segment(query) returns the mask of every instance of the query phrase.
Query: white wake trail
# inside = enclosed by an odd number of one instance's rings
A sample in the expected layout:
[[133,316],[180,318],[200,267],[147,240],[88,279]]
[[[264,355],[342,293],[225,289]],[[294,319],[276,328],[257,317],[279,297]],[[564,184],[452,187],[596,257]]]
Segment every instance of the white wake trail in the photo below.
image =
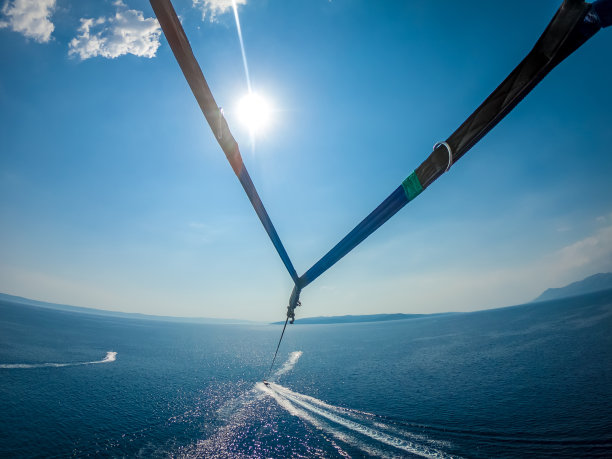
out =
[[439,445],[440,446],[448,446],[448,443],[442,442],[437,440],[433,440],[423,435],[407,432],[396,427],[381,422],[375,414],[365,412],[348,408],[335,406],[329,404],[323,401],[307,395],[294,392],[283,386],[276,384],[273,386],[289,398],[294,397],[305,402],[337,415],[345,417],[361,423],[370,423],[375,427],[389,433],[406,437],[416,441]]
[[360,449],[371,456],[386,457],[385,452],[374,446],[365,443],[349,433],[341,431],[331,426],[319,418],[296,406],[288,399],[284,397],[273,389],[272,385],[266,386],[262,383],[258,383],[257,388],[273,398],[279,405],[292,415],[297,417],[318,429],[327,433],[339,440],[347,444],[351,445]]
[[[453,457],[441,449],[446,445],[425,435],[404,431],[399,425],[386,423],[383,418],[366,412],[335,406],[313,397],[295,392],[273,381],[291,371],[303,355],[302,351],[296,351],[291,353],[282,366],[274,373],[267,383],[259,382],[251,389],[225,403],[217,412],[217,417],[225,423],[210,437],[200,441],[184,451],[184,457],[242,457],[240,439],[255,425],[258,430],[269,425],[269,421],[260,419],[265,411],[265,398],[269,397],[290,414],[320,431],[341,456],[351,456],[339,445],[344,444],[361,451],[364,455],[382,457],[398,457],[410,455],[433,458]],[[265,456],[264,450],[257,451]],[[337,445],[333,439],[341,443]]]
[[[256,383],[252,389],[226,402],[217,412],[223,419],[229,420],[239,412],[263,396],[262,392],[258,386],[264,383]],[[282,366],[270,376],[269,381],[275,381],[279,377],[292,370],[303,353],[302,351],[295,351],[289,354],[289,357]]]
[[288,360],[276,371],[272,375],[269,379],[270,381],[274,381],[281,376],[292,370],[295,366],[303,353],[302,351],[293,351],[289,356]]
[[[426,440],[423,436],[416,436],[408,432],[402,433],[403,438],[384,432],[391,430],[378,420],[374,423],[374,415],[367,413],[334,406],[312,397],[294,392],[287,388],[277,384],[271,383],[268,389],[275,400],[292,414],[314,424],[343,441],[347,441],[346,434],[342,434],[345,438],[338,436],[339,430],[330,426],[322,426],[317,416],[345,428],[354,433],[360,434],[373,440],[418,456],[435,458],[450,457],[442,451],[432,448],[426,444],[414,442],[416,438]],[[354,445],[363,449],[364,442],[355,443],[348,441]],[[375,452],[374,454],[385,456],[385,453]],[[366,447],[372,449],[371,444]],[[296,409],[296,405],[302,409]],[[371,454],[373,451],[365,451]]]
[[[266,396],[265,386],[262,382],[258,382],[249,390],[225,402],[216,412],[217,418],[224,423],[210,438],[199,441],[191,447],[186,449],[179,457],[229,457],[240,456],[239,452],[233,449],[236,438],[240,438],[253,422],[253,417],[261,415],[259,404]],[[271,375],[270,380],[274,380],[290,371],[295,366],[302,354],[302,351],[293,351],[282,366]]]
[[106,356],[101,360],[84,362],[68,363],[52,363],[30,364],[0,364],[0,369],[20,369],[43,368],[50,368],[65,367],[74,366],[89,365],[107,363],[113,362],[116,360],[117,352],[110,351],[106,353]]

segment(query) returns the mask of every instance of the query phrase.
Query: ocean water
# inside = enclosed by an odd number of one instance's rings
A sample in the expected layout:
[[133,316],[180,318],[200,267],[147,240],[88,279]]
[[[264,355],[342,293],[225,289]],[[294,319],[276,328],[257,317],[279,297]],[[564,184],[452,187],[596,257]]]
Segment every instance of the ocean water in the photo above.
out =
[[281,329],[271,325],[209,325],[114,318],[58,311],[0,302],[0,457],[364,457],[612,457],[612,290],[570,299],[486,311],[380,323],[289,326],[269,388],[262,383]]

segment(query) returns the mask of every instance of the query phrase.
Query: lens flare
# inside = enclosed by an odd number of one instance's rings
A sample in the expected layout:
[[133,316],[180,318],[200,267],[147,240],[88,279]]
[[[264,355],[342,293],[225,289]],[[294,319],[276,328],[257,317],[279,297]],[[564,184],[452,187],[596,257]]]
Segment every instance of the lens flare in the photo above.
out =
[[241,121],[249,130],[253,134],[262,130],[269,124],[270,120],[271,111],[269,103],[261,96],[256,93],[250,93],[242,98],[238,106],[238,114]]

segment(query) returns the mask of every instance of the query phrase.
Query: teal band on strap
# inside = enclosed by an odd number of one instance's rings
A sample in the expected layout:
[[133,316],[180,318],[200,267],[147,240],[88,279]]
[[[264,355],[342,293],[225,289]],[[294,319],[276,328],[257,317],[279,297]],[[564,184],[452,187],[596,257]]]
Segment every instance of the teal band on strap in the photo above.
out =
[[404,191],[409,202],[418,196],[423,190],[423,189],[415,170],[411,175],[406,178],[402,183],[402,187],[404,188]]

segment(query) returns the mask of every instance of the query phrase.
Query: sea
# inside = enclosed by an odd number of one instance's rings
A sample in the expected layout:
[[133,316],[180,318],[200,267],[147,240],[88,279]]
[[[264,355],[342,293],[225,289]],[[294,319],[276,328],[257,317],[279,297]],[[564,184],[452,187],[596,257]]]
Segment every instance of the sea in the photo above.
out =
[[469,313],[456,313],[389,322],[288,326],[269,385],[263,384],[282,327],[275,324],[202,324],[101,316],[48,309],[0,301],[0,457],[201,457],[205,458],[374,457],[463,457],[470,458],[567,457],[612,457],[612,290],[572,298]]

